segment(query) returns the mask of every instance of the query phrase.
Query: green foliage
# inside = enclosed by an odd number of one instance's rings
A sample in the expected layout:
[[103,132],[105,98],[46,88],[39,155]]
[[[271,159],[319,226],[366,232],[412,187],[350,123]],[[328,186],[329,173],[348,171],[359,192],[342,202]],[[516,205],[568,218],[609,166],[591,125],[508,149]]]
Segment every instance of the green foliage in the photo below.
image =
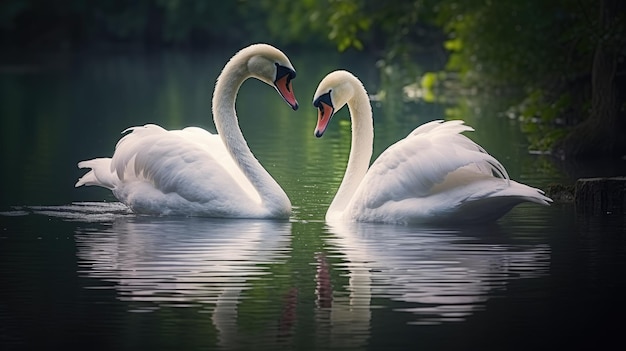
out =
[[[0,45],[21,47],[60,46],[65,43],[77,47],[105,42],[129,42],[154,45],[204,44],[209,42],[228,43],[248,43],[252,41],[268,41],[269,25],[266,25],[266,14],[260,3],[241,0],[222,1],[190,0],[136,0],[132,1],[114,0],[65,0],[59,1],[15,0],[0,3]],[[276,26],[284,26],[284,21],[280,21]]]
[[563,128],[562,116],[571,108],[572,102],[570,94],[566,91],[557,97],[546,97],[546,93],[542,89],[537,89],[528,93],[522,102],[510,108],[506,114],[519,120],[523,132],[527,135],[529,142],[529,149],[542,151],[549,150],[553,144],[567,134],[567,129]]
[[[299,0],[236,0],[217,2],[202,0],[64,0],[58,1],[15,0],[0,2],[0,43],[4,45],[35,46],[51,43],[58,46],[87,44],[100,41],[117,41],[172,45],[217,43],[244,44],[256,41],[270,41],[277,45],[299,44],[311,47],[364,50],[379,56],[382,79],[392,79],[388,73],[406,85],[421,83],[429,100],[435,100],[433,93],[461,88],[457,91],[515,93],[512,112],[521,117],[526,131],[536,134],[543,133],[537,145],[547,146],[563,132],[542,129],[558,127],[557,117],[568,116],[568,121],[580,121],[588,114],[591,68],[596,47],[601,43],[615,52],[622,68],[626,59],[626,14],[613,14],[609,24],[600,23],[599,6],[608,4],[619,9],[619,0],[537,0],[515,1],[477,0]],[[421,78],[424,70],[439,73]],[[446,64],[426,64],[438,60]],[[545,127],[529,126],[534,123]]]
[[359,35],[370,28],[371,20],[362,10],[364,6],[364,1],[350,0],[320,0],[285,1],[265,0],[260,2],[261,9],[268,15],[267,24],[271,35],[285,42],[313,45],[327,45],[332,42],[341,51],[351,48],[363,49],[364,45]]
[[[420,50],[436,51],[437,44],[449,54],[444,70],[449,73],[446,79],[432,80],[437,75],[425,75],[422,79],[423,96],[433,100],[431,93],[439,88],[465,88],[459,92],[490,94],[497,93],[513,97],[511,104],[522,122],[524,131],[529,133],[533,148],[548,149],[552,143],[566,133],[562,121],[575,122],[584,119],[588,112],[590,97],[589,90],[590,72],[596,46],[601,42],[619,52],[620,60],[624,60],[626,49],[624,42],[626,27],[625,14],[618,15],[612,25],[601,27],[599,23],[599,3],[595,0],[534,0],[522,1],[467,0],[463,1],[449,0],[436,1],[426,0],[405,1],[393,0],[382,2],[363,0],[346,0],[325,2],[323,11],[330,9],[332,13],[327,22],[330,37],[341,51],[349,47],[360,49],[368,46],[381,48],[383,78],[388,67],[395,72],[399,67],[406,85],[411,85],[420,79],[411,65],[419,60]],[[462,85],[451,82],[451,77]],[[439,37],[439,30],[446,35]]]
[[329,3],[332,13],[329,18],[328,23],[330,30],[328,38],[337,43],[339,51],[343,51],[350,47],[354,47],[359,50],[363,50],[363,44],[358,38],[357,34],[361,31],[365,31],[371,26],[371,20],[363,15],[356,2],[336,0],[330,0]]
[[[446,69],[460,73],[466,84],[488,84],[492,86],[508,86],[533,87],[546,81],[558,81],[588,69],[591,59],[590,55],[577,49],[581,43],[581,31],[588,31],[587,13],[580,11],[579,5],[584,5],[585,1],[551,1],[531,0],[522,2],[473,0],[461,2],[443,2],[438,13],[437,23],[442,26],[451,38],[446,47],[452,53]],[[587,0],[586,9],[594,8]],[[575,54],[577,59],[570,55]]]
[[318,33],[323,24],[325,16],[325,10],[322,6],[316,5],[316,0],[286,1],[261,0],[255,5],[250,4],[245,6],[248,10],[259,12],[266,16],[265,22],[268,28],[269,34],[281,42],[298,43],[310,41],[313,42],[319,42]]

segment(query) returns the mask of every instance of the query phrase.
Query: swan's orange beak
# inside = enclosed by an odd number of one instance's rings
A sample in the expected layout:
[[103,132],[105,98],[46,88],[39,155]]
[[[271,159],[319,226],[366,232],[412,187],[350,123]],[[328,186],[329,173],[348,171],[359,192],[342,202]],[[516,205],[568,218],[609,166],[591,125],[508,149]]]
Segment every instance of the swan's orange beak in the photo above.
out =
[[283,75],[274,82],[275,86],[277,90],[286,102],[291,106],[293,110],[298,110],[298,103],[294,94],[292,85],[291,80],[295,74],[288,73]]
[[318,138],[322,136],[326,129],[330,120],[334,113],[334,109],[333,106],[321,101],[319,101],[317,105],[318,109],[318,118],[316,127],[315,132],[315,136]]

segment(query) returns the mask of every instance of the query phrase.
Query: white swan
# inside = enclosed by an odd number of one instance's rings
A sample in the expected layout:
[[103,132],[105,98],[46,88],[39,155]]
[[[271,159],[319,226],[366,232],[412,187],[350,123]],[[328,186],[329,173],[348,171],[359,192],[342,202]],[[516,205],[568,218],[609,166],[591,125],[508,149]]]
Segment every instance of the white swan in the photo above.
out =
[[123,202],[135,213],[162,215],[176,215],[245,218],[287,218],[291,212],[291,204],[286,194],[252,154],[240,130],[235,110],[235,99],[241,85],[247,78],[253,77],[275,87],[278,92],[295,111],[299,107],[290,84],[296,73],[288,58],[279,50],[267,44],[255,44],[243,49],[233,56],[225,66],[217,80],[212,103],[213,116],[218,135],[196,127],[169,131],[152,124],[126,129],[132,131],[118,141],[113,158],[98,158],[78,163],[79,168],[92,168],[74,186],[95,185],[110,189],[119,201]]
[[505,168],[481,147],[460,133],[474,130],[460,121],[434,121],[418,127],[405,138],[392,145],[381,154],[368,169],[373,143],[373,123],[371,107],[367,93],[361,82],[349,72],[340,70],[328,74],[320,83],[314,95],[313,104],[318,110],[318,120],[314,135],[321,137],[334,113],[347,103],[352,121],[352,145],[344,178],[326,214],[326,220],[347,220],[373,222],[408,223],[442,222],[448,224],[453,223],[482,222],[496,220],[518,204],[525,201],[546,205],[553,200],[543,195],[542,191],[510,180]]

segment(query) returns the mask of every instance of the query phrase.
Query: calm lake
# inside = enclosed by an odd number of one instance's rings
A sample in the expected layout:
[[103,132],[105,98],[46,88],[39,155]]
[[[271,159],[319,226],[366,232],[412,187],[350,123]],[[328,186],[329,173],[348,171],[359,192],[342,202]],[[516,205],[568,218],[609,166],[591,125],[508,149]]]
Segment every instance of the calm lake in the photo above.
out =
[[[107,189],[73,186],[84,172],[75,165],[82,160],[111,155],[123,129],[153,122],[171,130],[195,125],[215,132],[210,112],[211,94],[220,69],[238,48],[193,52],[79,54],[12,58],[0,70],[0,286],[0,349],[88,349],[121,350],[154,349],[346,350],[541,349],[569,346],[598,349],[623,342],[621,318],[626,311],[626,220],[620,215],[586,217],[577,214],[572,204],[556,203],[550,207],[522,204],[491,225],[452,228],[362,224],[328,225],[322,219],[341,180],[348,155],[350,127],[346,108],[337,115],[321,140],[313,136],[317,113],[310,103],[318,82],[330,71],[343,67],[359,76],[371,94],[386,97],[374,103],[376,155],[426,121],[446,118],[446,106],[402,101],[402,88],[382,78],[374,60],[353,55],[285,50],[298,72],[293,86],[301,108],[294,113],[272,88],[252,79],[243,84],[237,104],[241,127],[253,153],[286,191],[295,209],[290,220],[282,221],[136,216],[120,205]],[[461,112],[476,132],[467,134],[503,163],[512,179],[544,189],[551,183],[571,184],[581,176],[623,175],[624,164],[565,165],[545,156],[531,155],[516,122],[499,115],[498,98],[488,97],[492,104],[471,104]]]

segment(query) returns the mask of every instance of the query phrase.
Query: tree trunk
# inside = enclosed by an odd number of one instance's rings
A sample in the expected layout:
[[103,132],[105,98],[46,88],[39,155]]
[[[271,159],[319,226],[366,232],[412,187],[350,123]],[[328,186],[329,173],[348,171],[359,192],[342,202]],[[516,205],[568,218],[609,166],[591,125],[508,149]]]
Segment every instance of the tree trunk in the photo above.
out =
[[601,36],[598,41],[595,52],[592,69],[592,109],[590,117],[590,122],[598,128],[601,134],[607,137],[603,142],[601,149],[610,150],[614,146],[617,136],[615,132],[617,125],[617,120],[619,107],[617,99],[616,74],[618,54],[615,47],[611,45],[612,39],[607,41],[604,37],[605,33],[610,33],[616,17],[617,1],[623,0],[605,0],[601,2],[600,12],[600,18]]
[[588,178],[580,179],[576,182],[575,189],[575,201],[577,213],[588,215],[626,214],[626,177],[617,177],[613,178]]
[[622,6],[621,0],[601,0],[600,17],[597,37],[598,37],[591,70],[591,112],[588,119],[575,128],[564,140],[555,147],[557,154],[564,158],[604,157],[605,156],[618,155],[624,151],[623,137],[620,132],[624,127],[623,121],[620,120],[620,102],[618,97],[619,91],[616,78],[618,64],[619,52],[614,39],[611,34],[617,24],[619,11]]

